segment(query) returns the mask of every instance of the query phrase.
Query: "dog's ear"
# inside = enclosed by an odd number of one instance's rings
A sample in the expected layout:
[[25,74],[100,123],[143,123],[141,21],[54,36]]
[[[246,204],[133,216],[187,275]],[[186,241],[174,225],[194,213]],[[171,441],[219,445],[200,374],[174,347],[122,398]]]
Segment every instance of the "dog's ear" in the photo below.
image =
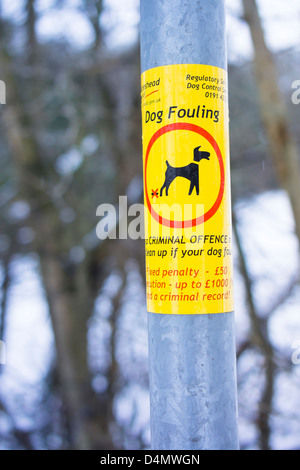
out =
[[195,148],[194,151],[194,160],[195,158],[196,160],[199,153],[199,149],[202,147],[200,146],[199,146]]

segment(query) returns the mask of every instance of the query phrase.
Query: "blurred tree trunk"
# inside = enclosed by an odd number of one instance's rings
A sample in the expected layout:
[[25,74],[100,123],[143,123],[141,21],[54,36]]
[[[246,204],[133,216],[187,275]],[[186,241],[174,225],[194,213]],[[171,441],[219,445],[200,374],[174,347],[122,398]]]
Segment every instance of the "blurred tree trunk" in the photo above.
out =
[[278,84],[276,67],[273,56],[267,47],[261,22],[257,7],[256,0],[243,0],[244,12],[244,18],[249,26],[255,51],[255,56],[254,61],[259,97],[259,103],[261,115],[270,150],[271,156],[273,160],[279,183],[283,189],[285,189],[289,197],[294,216],[296,233],[300,241],[300,171],[299,158],[297,146],[289,130],[288,115],[284,100],[280,92]]
[[37,43],[35,27],[36,23],[36,17],[35,0],[27,0],[25,8],[26,9],[27,17],[26,27],[27,31],[27,41],[28,57],[29,63],[34,63],[36,54],[37,52]]
[[94,45],[94,50],[97,51],[99,50],[102,42],[102,30],[100,24],[100,18],[103,8],[103,0],[85,0],[84,5],[85,12],[91,24],[95,36]]
[[[50,248],[41,260],[42,275],[51,316],[56,347],[56,357],[58,377],[62,392],[67,419],[67,424],[73,445],[76,449],[83,450],[93,448],[87,425],[89,417],[94,410],[87,410],[91,404],[90,379],[87,357],[87,329],[86,320],[89,316],[86,304],[81,311],[82,305],[77,303],[76,286],[72,287],[69,276],[59,260],[59,254]],[[50,232],[46,240],[52,240]],[[79,293],[83,290],[81,286]]]
[[18,120],[31,122],[23,108],[17,105],[18,99],[16,91],[13,87],[13,80],[9,80],[8,84],[10,105],[4,112],[7,136],[14,161],[20,189],[20,196],[34,208],[36,201],[44,201],[43,207],[35,207],[32,223],[36,234],[36,250],[40,258],[42,277],[49,306],[55,340],[57,360],[56,364],[60,386],[67,417],[67,423],[70,433],[72,447],[80,450],[100,448],[104,449],[112,447],[108,430],[108,424],[105,418],[106,414],[96,399],[91,384],[87,353],[87,323],[93,311],[94,298],[88,283],[87,268],[84,262],[74,266],[67,266],[63,261],[63,254],[65,250],[62,234],[63,227],[57,209],[43,188],[42,180],[46,179],[41,163],[42,159],[38,144],[32,136],[28,128],[26,133]]
[[[23,6],[26,17],[22,27],[24,40],[22,52],[15,51],[6,36],[1,42],[0,55],[1,77],[7,85],[7,104],[1,116],[1,126],[4,132],[5,150],[9,156],[15,199],[27,203],[30,212],[22,221],[36,237],[23,249],[38,254],[40,273],[51,320],[56,352],[55,386],[62,404],[61,435],[66,437],[61,447],[79,449],[112,449],[111,425],[118,427],[115,415],[115,398],[119,393],[122,374],[117,353],[119,337],[118,319],[124,302],[123,295],[127,286],[126,259],[137,257],[144,275],[144,241],[122,240],[90,241],[96,207],[101,201],[117,203],[118,195],[125,195],[141,170],[140,145],[139,70],[137,51],[116,57],[110,61],[101,55],[102,39],[100,18],[103,0],[82,0],[78,6],[91,23],[95,34],[95,43],[84,53],[61,49],[61,42],[47,47],[39,42],[36,32],[37,0],[26,0]],[[103,282],[113,270],[121,272],[122,285],[113,298],[109,320],[111,331],[101,333],[105,353],[96,365],[89,361],[88,334],[89,321],[95,312],[95,301]],[[65,174],[58,166],[65,154],[74,149],[81,155],[82,163],[77,170]],[[95,394],[92,380],[98,373],[108,384]],[[94,138],[97,144],[96,150],[85,150],[82,145],[86,136]],[[63,217],[64,208],[74,214],[74,219],[65,221]],[[72,248],[79,248],[84,255],[76,259],[72,254]],[[92,74],[89,70],[90,63],[97,70]],[[51,390],[47,389],[47,395],[51,397]],[[54,425],[50,417],[48,426]],[[117,442],[121,448],[123,441]]]
[[[110,436],[106,409],[108,405],[96,397],[92,387],[88,361],[87,334],[88,321],[93,312],[94,302],[94,295],[88,281],[89,274],[86,260],[70,266],[63,255],[72,247],[73,239],[67,242],[59,211],[51,194],[51,171],[44,160],[44,151],[38,136],[38,130],[44,125],[44,117],[38,106],[33,112],[23,101],[20,95],[11,56],[3,50],[0,57],[2,74],[7,86],[7,100],[9,104],[3,112],[3,116],[8,144],[12,155],[20,199],[27,201],[32,210],[31,224],[36,235],[35,248],[40,260],[42,280],[48,302],[56,349],[56,366],[61,394],[67,420],[67,427],[69,431],[69,447],[80,450],[99,449],[109,449],[113,447]],[[35,85],[32,89],[31,101],[37,100],[36,93],[43,89],[43,83],[39,76],[35,74],[37,56],[35,30],[35,0],[28,0],[26,4],[27,18],[28,58]]]

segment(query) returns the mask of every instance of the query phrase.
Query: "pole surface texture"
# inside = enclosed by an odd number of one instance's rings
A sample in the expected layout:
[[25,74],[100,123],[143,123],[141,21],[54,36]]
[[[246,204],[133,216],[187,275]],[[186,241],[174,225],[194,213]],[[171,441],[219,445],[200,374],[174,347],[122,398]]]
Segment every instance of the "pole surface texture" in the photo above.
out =
[[[194,204],[197,196],[204,205],[204,215],[194,218],[189,227],[197,235],[188,237],[190,241],[206,241],[200,245],[185,245],[180,230],[180,223],[174,224],[175,217],[153,216],[159,226],[167,218],[170,223],[170,244],[149,245],[150,233],[146,222],[146,249],[148,320],[151,421],[151,447],[157,450],[238,450],[235,336],[233,304],[226,298],[233,293],[228,292],[228,276],[217,276],[230,270],[230,261],[223,261],[231,239],[229,164],[223,153],[229,153],[227,141],[220,145],[214,129],[226,126],[228,120],[222,123],[222,110],[227,110],[221,85],[225,81],[227,65],[225,39],[225,13],[224,0],[141,0],[141,44],[142,94],[143,142],[144,154],[144,179],[146,196],[145,211],[152,208],[152,202],[185,196],[185,201]],[[202,160],[199,164],[200,193],[192,173],[188,171],[188,161],[193,159],[200,147]],[[198,259],[180,270],[185,246],[195,250]],[[203,190],[213,171],[215,175],[211,199],[203,200]],[[218,220],[227,212],[226,233],[218,230]],[[192,157],[176,161],[174,155],[181,152]],[[213,290],[214,285],[220,285],[224,290]],[[217,298],[222,298],[222,304],[212,303]],[[222,305],[218,310],[212,311],[215,305]],[[183,245],[174,245],[174,239]],[[164,252],[166,258],[158,258]]]

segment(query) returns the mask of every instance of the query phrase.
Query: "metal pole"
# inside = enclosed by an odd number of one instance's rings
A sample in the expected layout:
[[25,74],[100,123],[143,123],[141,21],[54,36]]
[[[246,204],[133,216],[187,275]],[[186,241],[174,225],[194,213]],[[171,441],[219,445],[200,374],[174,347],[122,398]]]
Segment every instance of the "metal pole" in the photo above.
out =
[[[220,313],[184,314],[156,313],[148,312],[149,360],[151,419],[151,441],[152,449],[161,450],[238,450],[235,341],[234,332],[234,313],[226,311]],[[225,38],[225,16],[223,0],[140,0],[141,20],[141,65],[142,73],[158,67],[180,64],[205,64],[226,70],[227,66]],[[205,259],[200,266],[205,271]]]

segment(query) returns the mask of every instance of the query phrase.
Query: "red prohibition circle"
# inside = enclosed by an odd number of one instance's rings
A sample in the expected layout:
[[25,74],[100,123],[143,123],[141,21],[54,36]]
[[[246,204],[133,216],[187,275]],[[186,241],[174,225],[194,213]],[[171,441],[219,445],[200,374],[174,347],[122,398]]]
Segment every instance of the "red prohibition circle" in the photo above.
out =
[[[145,174],[145,195],[148,208],[153,218],[162,225],[173,228],[190,228],[202,224],[210,219],[217,211],[223,199],[225,182],[225,176],[224,165],[220,149],[217,143],[210,133],[197,125],[185,123],[175,123],[164,126],[154,133],[150,140],[146,151],[144,172]],[[147,185],[147,168],[149,156],[154,143],[163,135],[169,132],[175,131],[176,130],[185,130],[194,132],[205,138],[211,145],[215,151],[217,156],[220,170],[220,186],[217,198],[211,208],[205,213],[203,215],[193,219],[185,221],[176,221],[167,219],[158,214],[154,210],[149,199]]]

